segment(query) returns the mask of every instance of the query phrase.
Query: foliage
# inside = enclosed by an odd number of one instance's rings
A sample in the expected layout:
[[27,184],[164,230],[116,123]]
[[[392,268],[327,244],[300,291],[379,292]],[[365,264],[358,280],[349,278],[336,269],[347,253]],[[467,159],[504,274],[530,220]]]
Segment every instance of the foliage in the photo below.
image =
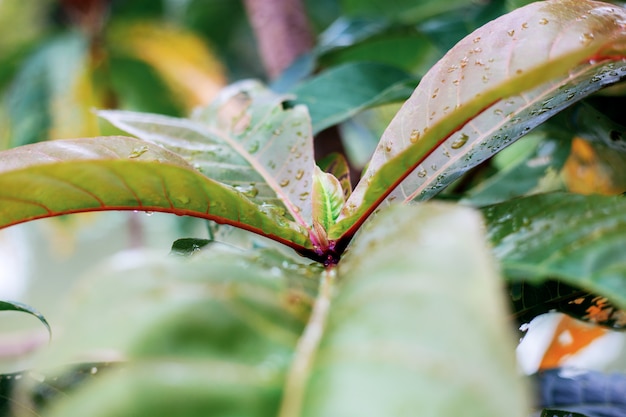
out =
[[[591,169],[602,169],[619,194],[626,186],[605,155],[624,150],[620,124],[597,110],[594,101],[575,104],[626,76],[626,9],[588,0],[550,0],[521,7],[506,14],[503,4],[478,6],[465,2],[396,2],[392,8],[373,0],[365,2],[344,1],[345,16],[320,37],[320,45],[284,72],[272,89],[252,79],[231,84],[207,100],[197,95],[193,74],[208,82],[223,83],[208,53],[188,34],[137,24],[116,27],[107,39],[131,38],[132,42],[111,42],[111,47],[152,66],[184,108],[204,102],[186,118],[174,109],[169,115],[139,112],[140,102],[124,98],[130,69],[111,61],[111,71],[122,71],[100,90],[119,91],[121,110],[99,110],[106,131],[133,135],[35,142],[32,129],[56,124],[52,105],[34,125],[16,113],[11,118],[26,129],[12,128],[10,144],[20,146],[0,152],[0,227],[71,213],[108,210],[157,211],[201,218],[223,225],[217,230],[244,229],[250,250],[207,239],[176,241],[169,258],[144,254],[131,262],[115,262],[101,267],[72,299],[64,332],[38,360],[41,367],[96,360],[120,362],[94,381],[63,388],[73,394],[46,402],[43,415],[256,415],[260,416],[397,415],[527,415],[532,407],[527,382],[518,375],[513,357],[514,342],[501,285],[538,287],[531,300],[512,294],[513,312],[528,319],[548,308],[565,306],[562,292],[541,289],[563,283],[569,298],[595,300],[581,318],[616,328],[625,328],[626,290],[622,242],[624,223],[622,196],[574,195],[557,173],[578,172],[581,151],[576,134],[594,141],[599,156]],[[313,135],[341,122],[359,123],[358,114],[407,98],[387,126],[358,185],[351,189],[347,159],[337,153],[315,161]],[[399,65],[389,62],[349,62],[376,54],[381,43],[401,40],[429,46]],[[479,27],[449,49],[421,78],[414,75],[431,64],[445,40],[438,33],[460,22]],[[44,70],[38,62],[55,53],[38,51],[21,75]],[[20,404],[30,404],[40,383],[21,385]],[[534,137],[504,149],[540,125]],[[85,57],[84,37],[72,43]],[[461,203],[424,201],[437,196]],[[383,8],[389,21],[373,18]],[[543,123],[560,112],[558,124]],[[178,64],[169,67],[163,53]],[[315,75],[313,68],[331,66]]]

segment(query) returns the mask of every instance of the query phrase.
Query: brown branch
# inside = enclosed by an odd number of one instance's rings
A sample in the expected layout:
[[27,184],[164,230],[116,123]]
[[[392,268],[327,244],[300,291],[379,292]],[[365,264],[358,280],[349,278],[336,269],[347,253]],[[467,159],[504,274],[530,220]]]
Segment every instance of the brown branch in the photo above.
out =
[[297,57],[310,50],[314,43],[314,36],[304,7],[301,0],[245,0],[247,14],[255,35],[266,72],[270,78],[275,78],[291,64]]

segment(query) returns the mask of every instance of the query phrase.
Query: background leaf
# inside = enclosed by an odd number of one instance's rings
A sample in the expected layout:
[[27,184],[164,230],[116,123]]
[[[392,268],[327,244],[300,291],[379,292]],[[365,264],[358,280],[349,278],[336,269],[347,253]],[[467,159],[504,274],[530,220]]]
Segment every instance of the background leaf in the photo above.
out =
[[[64,214],[89,211],[122,210],[160,211],[209,219],[234,225],[282,241],[286,244],[304,248],[310,245],[307,235],[297,229],[295,224],[285,222],[270,211],[264,211],[241,193],[207,178],[196,171],[180,157],[160,147],[133,138],[114,137],[45,142],[0,152],[0,228],[25,221]],[[24,196],[25,188],[30,191]]]
[[[624,10],[616,6],[611,12],[599,3],[583,1],[562,1],[533,3],[489,23],[462,40],[424,76],[415,92],[398,113],[383,135],[366,173],[346,204],[343,219],[330,234],[332,238],[338,238],[348,231],[348,238],[363,220],[387,195],[389,188],[401,184],[389,199],[410,200],[432,196],[466,170],[492,155],[576,99],[591,93],[602,86],[620,80],[624,63],[605,63],[597,52],[620,53],[609,49],[618,44],[616,39],[623,32],[617,18]],[[599,62],[579,64],[592,57]],[[588,19],[578,18],[584,14],[588,15]]]
[[330,69],[319,75],[296,86],[292,91],[297,97],[296,102],[307,105],[310,113],[313,126],[313,132],[316,133],[328,127],[343,121],[366,108],[387,103],[406,99],[417,84],[417,80],[406,73],[392,66],[375,63],[352,63]]
[[12,301],[0,301],[0,311],[15,311],[27,313],[37,318],[46,328],[49,334],[51,335],[51,329],[49,324],[45,317],[38,311],[34,308],[26,304],[20,302]]
[[339,264],[336,293],[332,301],[328,324],[315,361],[302,411],[303,416],[371,416],[456,415],[494,416],[509,415],[526,416],[528,408],[522,383],[515,372],[512,335],[508,333],[505,308],[500,304],[499,281],[495,267],[483,242],[479,217],[472,210],[440,204],[424,204],[410,207],[395,206],[388,208],[365,226]]
[[557,279],[573,286],[607,297],[621,309],[626,308],[626,282],[623,278],[626,273],[626,265],[623,261],[623,240],[625,223],[626,201],[623,197],[587,196],[562,193],[554,193],[521,198],[484,208],[483,213],[487,221],[488,235],[494,246],[494,253],[501,263],[508,280],[540,283],[548,279]]

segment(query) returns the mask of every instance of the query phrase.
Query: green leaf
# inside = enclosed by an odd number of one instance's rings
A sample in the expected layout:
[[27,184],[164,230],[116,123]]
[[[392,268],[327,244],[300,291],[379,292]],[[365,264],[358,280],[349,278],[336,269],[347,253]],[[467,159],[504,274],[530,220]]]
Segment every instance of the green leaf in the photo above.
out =
[[252,201],[279,214],[305,228],[309,228],[312,223],[311,210],[311,191],[314,166],[311,128],[307,110],[303,105],[290,109],[283,109],[282,104],[286,97],[277,95],[255,81],[243,81],[227,87],[211,105],[196,112],[191,120],[158,115],[120,111],[99,111],[99,115],[121,129],[149,142],[163,146],[187,159],[197,169],[208,177],[244,194]]
[[346,14],[356,16],[374,16],[378,17],[382,16],[406,22],[411,22],[420,21],[440,13],[458,8],[473,3],[469,0],[452,0],[443,2],[436,0],[424,0],[417,2],[410,0],[396,0],[392,2],[381,0],[342,0],[342,8]]
[[[363,178],[350,197],[338,224],[329,233],[330,239],[350,238],[363,221],[386,198],[405,201],[429,198],[467,170],[489,157],[568,105],[606,85],[617,81],[623,76],[626,65],[621,59],[622,19],[626,19],[626,13],[623,9],[589,1],[567,0],[533,3],[490,22],[462,40],[427,73],[414,93],[398,113],[385,132]],[[390,197],[389,190],[396,188]]]
[[12,301],[0,301],[0,311],[13,311],[24,312],[29,314],[37,318],[46,328],[51,337],[51,329],[49,324],[45,317],[38,311],[34,308],[26,304],[20,302]]
[[[493,176],[481,182],[475,187],[469,190],[462,201],[477,206],[481,206],[498,203],[512,198],[522,196],[528,193],[535,193],[549,191],[542,188],[542,180],[558,173],[564,165],[570,151],[570,141],[559,138],[549,137],[540,141],[531,152],[520,161],[510,164]],[[514,150],[510,147],[507,151]],[[531,139],[528,137],[523,140]]]
[[345,197],[349,197],[351,190],[350,168],[346,159],[342,154],[334,152],[328,155],[317,162],[317,164],[321,170],[331,174],[338,179]]
[[312,119],[314,133],[345,120],[357,113],[369,107],[406,99],[416,84],[416,80],[405,72],[389,65],[377,63],[362,63],[345,64],[326,71],[319,75],[296,86],[292,91],[297,97],[296,102],[307,105]]
[[189,256],[200,250],[212,242],[212,240],[208,239],[186,238],[182,238],[175,241],[172,245],[170,253],[175,255],[184,256]]
[[511,281],[527,281],[533,283],[540,283],[548,279],[557,279],[568,284],[606,297],[622,309],[626,309],[626,265],[623,260],[623,242],[626,231],[626,200],[622,197],[588,196],[560,193],[554,193],[521,198],[484,208],[483,213],[487,221],[488,235],[494,247],[495,256],[500,260],[506,276]]
[[530,408],[522,381],[517,374],[514,356],[514,339],[509,331],[506,310],[501,302],[500,279],[484,241],[480,217],[470,209],[430,203],[417,206],[393,206],[377,215],[354,240],[337,269],[337,287],[331,302],[329,319],[310,376],[301,416],[412,416],[416,415],[449,416],[526,416]]
[[322,226],[325,232],[335,222],[341,211],[341,209],[345,201],[344,192],[338,179],[332,174],[324,172],[317,167],[313,179],[313,214],[314,222]]
[[544,409],[541,413],[541,417],[586,417],[585,415],[578,413],[566,411],[557,410],[553,409]]
[[245,195],[206,177],[195,170],[182,158],[160,147],[133,138],[117,137],[102,137],[89,139],[63,140],[35,144],[0,152],[0,228],[35,219],[79,212],[110,210],[128,210],[157,211],[199,217],[233,225],[269,237],[306,253],[311,246],[307,234],[296,225],[252,202]]
[[103,359],[124,359],[119,371],[112,369],[100,378],[89,382],[70,396],[60,397],[52,415],[91,415],[160,415],[166,410],[168,415],[237,415],[274,416],[279,403],[283,380],[298,338],[308,318],[322,268],[301,263],[277,250],[242,251],[215,242],[208,251],[200,251],[191,258],[165,257],[161,254],[135,251],[121,254],[96,267],[66,301],[66,315],[60,319],[65,330],[38,359],[38,367],[44,369],[86,358]]

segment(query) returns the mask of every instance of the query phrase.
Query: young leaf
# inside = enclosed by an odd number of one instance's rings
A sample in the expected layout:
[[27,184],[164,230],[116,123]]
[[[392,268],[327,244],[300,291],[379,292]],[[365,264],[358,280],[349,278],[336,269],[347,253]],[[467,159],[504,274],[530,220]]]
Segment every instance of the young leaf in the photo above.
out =
[[341,184],[337,178],[332,174],[323,171],[316,167],[315,173],[313,179],[313,218],[314,222],[322,226],[323,230],[327,230],[336,220],[340,213],[345,201],[344,194]]
[[79,212],[111,210],[127,210],[158,211],[198,217],[233,225],[268,237],[307,253],[312,246],[305,231],[297,225],[250,201],[245,195],[206,177],[195,170],[182,158],[160,147],[133,138],[117,137],[102,137],[98,138],[44,142],[0,152],[0,228],[29,220]]
[[49,334],[51,335],[51,329],[49,324],[45,317],[38,311],[32,307],[26,304],[20,302],[10,301],[0,301],[0,311],[13,311],[24,312],[29,314],[37,318],[46,328]]
[[225,88],[211,105],[196,112],[191,120],[158,115],[121,111],[99,111],[99,115],[121,129],[151,143],[159,144],[181,155],[206,176],[241,192],[254,202],[285,217],[308,229],[312,223],[312,209],[311,198],[314,163],[310,120],[305,106],[297,106],[291,109],[283,109],[282,104],[286,98],[273,93],[256,81],[243,81]]
[[588,196],[560,193],[554,193],[521,198],[484,208],[483,213],[487,221],[488,235],[494,246],[494,254],[500,261],[509,280],[539,283],[549,279],[557,279],[573,286],[607,297],[619,307],[626,310],[626,265],[623,260],[623,239],[626,228],[626,199],[622,197]]
[[626,63],[616,61],[622,59],[625,34],[626,11],[620,7],[587,0],[550,0],[531,4],[490,22],[463,39],[432,68],[386,130],[363,178],[347,202],[339,222],[329,233],[331,239],[350,238],[367,216],[400,184],[392,198],[407,200],[428,198],[463,172],[487,158],[561,109],[607,84],[616,82],[625,74]]
[[317,164],[322,171],[332,174],[339,182],[346,198],[350,196],[352,188],[351,186],[350,171],[349,165],[346,159],[342,154],[334,152],[328,155],[317,162]]
[[471,415],[480,416],[526,416],[529,408],[523,384],[517,373],[513,356],[514,338],[508,332],[507,314],[501,302],[500,279],[482,236],[480,217],[472,210],[440,204],[424,204],[417,206],[392,206],[367,224],[364,231],[356,237],[338,267],[337,283],[326,328],[312,368],[300,414],[307,417],[322,416],[406,416],[418,415],[441,416]]

